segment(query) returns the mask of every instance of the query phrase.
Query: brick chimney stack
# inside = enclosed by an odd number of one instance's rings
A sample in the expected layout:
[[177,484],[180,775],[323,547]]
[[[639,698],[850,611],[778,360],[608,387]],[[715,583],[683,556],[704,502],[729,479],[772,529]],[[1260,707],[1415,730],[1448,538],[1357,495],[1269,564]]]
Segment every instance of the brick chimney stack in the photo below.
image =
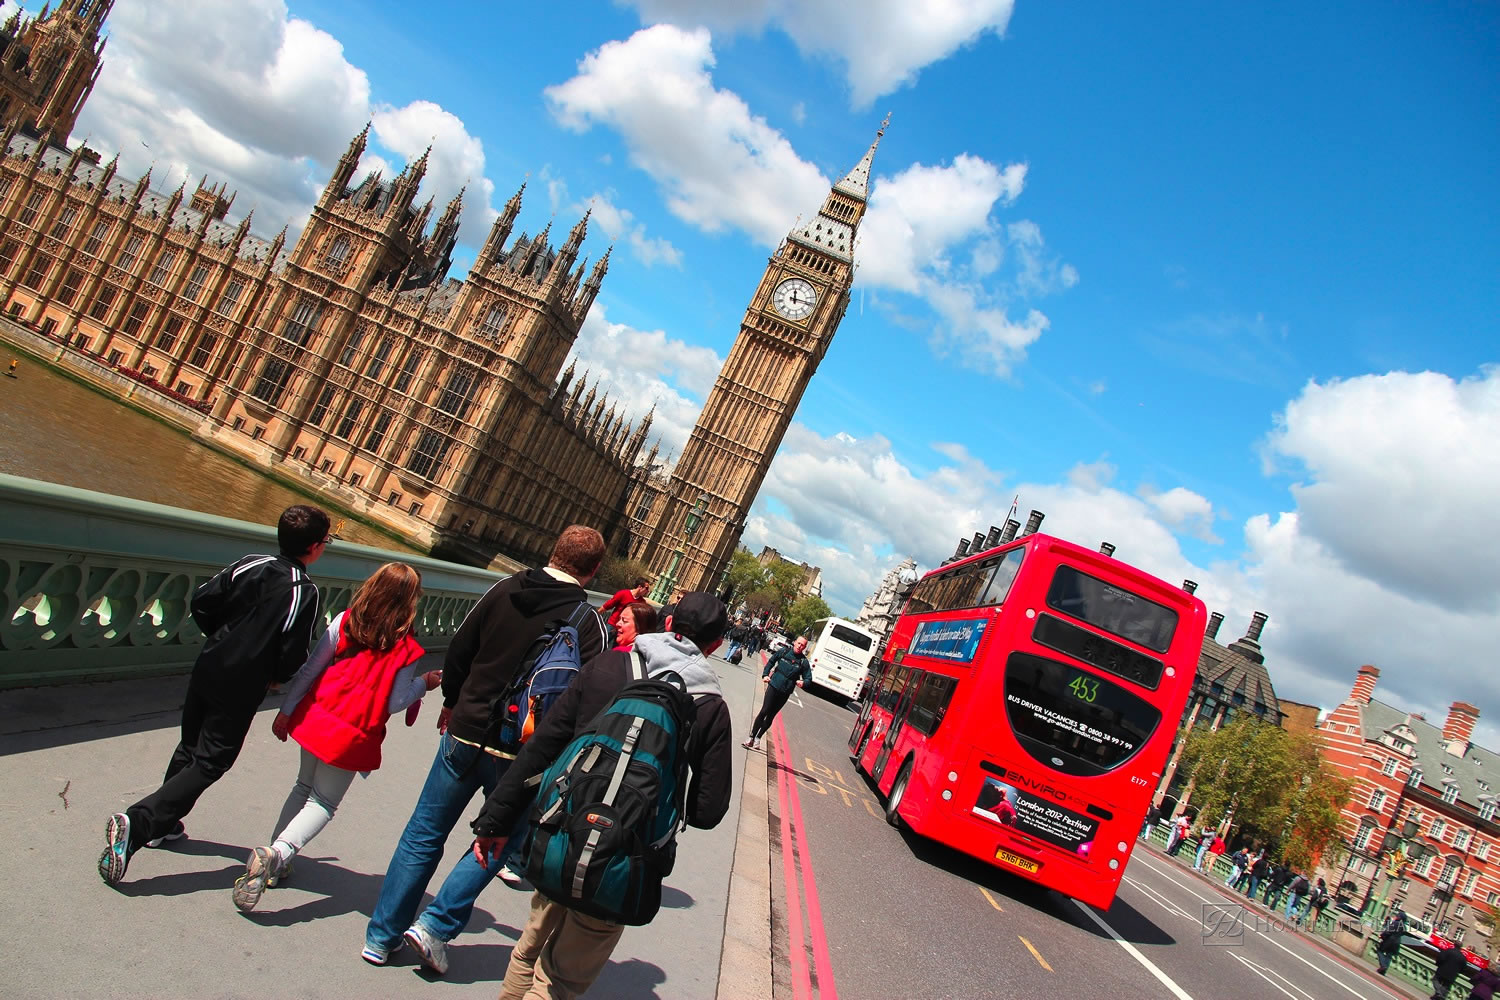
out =
[[1460,757],[1464,756],[1470,744],[1473,731],[1480,713],[1478,708],[1468,703],[1456,701],[1451,704],[1448,715],[1442,729],[1442,735],[1447,744],[1448,753]]
[[1217,612],[1211,612],[1206,630],[1206,637],[1212,640],[1216,640],[1219,629],[1224,620],[1224,614]]
[[1358,675],[1349,699],[1364,704],[1371,703],[1380,672],[1378,668],[1372,665],[1366,664],[1359,668]]
[[1022,535],[1030,535],[1036,533],[1040,527],[1045,515],[1041,512],[1036,510],[1032,510],[1029,515]]

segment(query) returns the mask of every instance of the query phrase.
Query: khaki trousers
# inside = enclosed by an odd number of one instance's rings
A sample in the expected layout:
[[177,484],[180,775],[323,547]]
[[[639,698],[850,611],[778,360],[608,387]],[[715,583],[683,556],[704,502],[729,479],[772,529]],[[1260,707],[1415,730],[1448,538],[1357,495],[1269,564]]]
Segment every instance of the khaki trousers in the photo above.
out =
[[625,927],[583,915],[534,892],[526,925],[512,952],[498,1000],[572,1000],[585,992],[601,973]]

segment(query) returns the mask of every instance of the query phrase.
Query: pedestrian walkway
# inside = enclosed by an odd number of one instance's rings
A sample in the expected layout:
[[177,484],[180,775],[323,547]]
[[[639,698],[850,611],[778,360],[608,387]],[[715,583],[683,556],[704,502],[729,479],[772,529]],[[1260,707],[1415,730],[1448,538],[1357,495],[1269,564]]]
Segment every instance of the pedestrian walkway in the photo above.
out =
[[[496,880],[479,900],[468,930],[450,949],[450,971],[442,980],[428,980],[406,949],[391,968],[373,968],[359,958],[366,923],[388,861],[435,753],[438,698],[429,696],[413,728],[393,718],[381,769],[352,786],[334,821],[296,862],[291,885],[270,890],[248,918],[234,910],[229,891],[251,848],[266,843],[297,771],[297,747],[276,741],[270,730],[274,699],[259,714],[236,767],[206,794],[186,821],[188,837],[164,849],[140,851],[118,889],[103,885],[95,869],[107,817],[157,786],[175,742],[185,677],[0,691],[0,825],[7,837],[0,859],[0,935],[7,958],[0,966],[0,995],[10,1000],[35,997],[234,996],[334,998],[495,996],[530,897]],[[741,773],[737,765],[731,810],[717,829],[682,833],[677,867],[666,883],[662,913],[649,927],[628,929],[590,996],[690,1000],[750,997],[719,981],[731,872],[741,812]],[[751,673],[714,658],[733,717],[748,718],[760,686]],[[452,833],[435,887],[472,840],[465,820]]]

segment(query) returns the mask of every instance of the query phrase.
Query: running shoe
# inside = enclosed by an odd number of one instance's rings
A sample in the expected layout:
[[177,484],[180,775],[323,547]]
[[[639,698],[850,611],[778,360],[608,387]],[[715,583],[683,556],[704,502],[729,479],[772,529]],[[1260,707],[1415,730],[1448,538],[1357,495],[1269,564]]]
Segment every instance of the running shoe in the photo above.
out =
[[235,907],[245,913],[252,911],[258,903],[267,886],[268,881],[275,865],[273,852],[267,847],[256,847],[248,859],[245,873],[236,879],[232,893],[232,897]]
[[154,838],[148,841],[146,845],[149,848],[160,848],[164,843],[171,842],[184,838],[186,834],[184,825],[181,821],[177,821],[172,828],[165,834],[160,837]]
[[106,884],[114,885],[123,879],[130,859],[130,821],[126,813],[115,813],[108,819],[106,827],[106,847],[98,860],[98,870],[101,878]]
[[501,867],[497,873],[498,877],[505,883],[513,888],[522,888],[526,883],[525,876],[511,868],[509,863]]
[[448,968],[448,961],[446,951],[446,942],[432,934],[419,923],[412,925],[402,936],[418,953],[422,965],[436,975],[440,976],[445,974]]

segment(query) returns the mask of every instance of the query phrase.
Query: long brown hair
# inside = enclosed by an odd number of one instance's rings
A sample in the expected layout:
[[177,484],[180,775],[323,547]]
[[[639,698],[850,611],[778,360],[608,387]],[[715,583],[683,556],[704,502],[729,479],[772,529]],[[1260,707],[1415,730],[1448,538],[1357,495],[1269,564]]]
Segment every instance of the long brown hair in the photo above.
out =
[[421,590],[421,575],[415,568],[399,562],[392,562],[383,565],[361,584],[345,614],[344,631],[350,642],[358,647],[379,651],[391,650],[412,627]]

